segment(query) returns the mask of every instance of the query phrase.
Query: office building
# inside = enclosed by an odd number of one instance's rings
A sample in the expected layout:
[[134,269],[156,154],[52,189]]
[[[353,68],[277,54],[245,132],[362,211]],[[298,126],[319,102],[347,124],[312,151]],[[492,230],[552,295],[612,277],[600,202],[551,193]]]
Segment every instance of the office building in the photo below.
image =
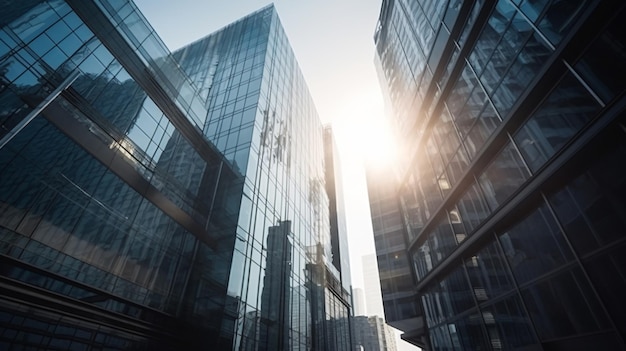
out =
[[[402,150],[394,180],[371,171],[368,176],[381,282],[391,260],[380,259],[396,237],[388,235],[389,227],[401,223],[403,260],[413,279],[387,293],[383,291],[387,321],[403,330],[403,339],[431,350],[624,350],[626,337],[625,278],[626,236],[626,177],[621,165],[626,157],[626,80],[625,3],[620,1],[499,0],[449,1],[384,0],[375,34],[377,71],[393,111],[391,121]],[[390,303],[396,307],[398,290],[416,293],[415,306],[406,303],[406,314],[389,316]]]
[[368,316],[375,316],[384,317],[383,305],[381,301],[381,285],[380,281],[376,254],[370,254],[362,256],[362,266],[364,289],[365,308]]
[[366,308],[363,289],[361,288],[353,288],[352,292],[353,302],[354,312],[354,316],[367,316]]
[[[2,2],[0,16],[0,334],[0,349],[229,350],[321,349],[328,336],[317,325],[326,326],[349,316],[348,272],[333,265],[333,237],[329,198],[326,189],[324,130],[274,7],[268,6],[171,54],[130,0],[28,0]],[[322,309],[322,319],[314,320],[314,312],[331,299],[343,308]],[[350,328],[333,328],[336,339],[350,339]],[[317,295],[317,286],[334,286],[333,296]],[[328,268],[315,278],[311,267],[321,265]]]
[[357,316],[353,317],[354,329],[353,333],[354,335],[356,350],[381,351],[393,351],[397,350],[394,332],[385,322],[384,318],[379,316]]
[[307,264],[307,271],[310,277],[312,314],[314,349],[327,350],[353,350],[354,340],[352,334],[352,318],[353,314],[348,250],[347,243],[347,230],[345,220],[340,166],[339,155],[334,139],[334,135],[330,127],[325,127],[324,134],[325,169],[326,175],[325,189],[329,199],[330,229],[330,247],[332,251],[332,255],[328,255],[324,249],[329,247],[319,244],[312,248],[314,260]]

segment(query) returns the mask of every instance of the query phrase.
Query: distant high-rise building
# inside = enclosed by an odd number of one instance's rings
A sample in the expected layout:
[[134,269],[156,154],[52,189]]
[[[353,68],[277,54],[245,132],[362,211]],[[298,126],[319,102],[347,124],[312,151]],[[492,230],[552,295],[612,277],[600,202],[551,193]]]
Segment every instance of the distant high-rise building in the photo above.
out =
[[353,300],[354,312],[354,316],[367,316],[366,308],[363,289],[359,288],[354,288],[352,292]]
[[353,319],[353,333],[357,350],[380,351],[393,351],[397,350],[394,331],[386,324],[384,318],[377,316],[355,316]]
[[1,2],[0,24],[0,350],[27,349],[66,350],[82,349],[151,350],[304,350],[319,349],[350,350],[350,282],[339,193],[326,159],[324,130],[275,9],[270,5],[171,54],[130,0],[27,0]]
[[399,164],[380,173],[371,168],[368,178],[376,248],[387,321],[404,332],[403,339],[432,350],[537,350],[626,349],[626,263],[626,174],[621,168],[626,155],[626,3],[620,1],[447,0],[443,1],[384,0],[375,34],[378,73],[391,109],[391,123],[402,151]]
[[365,305],[368,316],[375,316],[384,317],[383,305],[381,301],[381,285],[379,279],[379,273],[376,254],[370,254],[362,256],[362,270],[363,274]]

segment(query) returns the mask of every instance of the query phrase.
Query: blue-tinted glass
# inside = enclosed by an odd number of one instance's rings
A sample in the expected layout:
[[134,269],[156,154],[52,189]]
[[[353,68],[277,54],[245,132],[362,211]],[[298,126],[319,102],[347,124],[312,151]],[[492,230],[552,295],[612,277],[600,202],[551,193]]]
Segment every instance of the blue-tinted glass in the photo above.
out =
[[49,3],[52,9],[61,17],[65,16],[67,14],[71,11],[71,9],[68,4],[64,1],[60,1],[56,0],[58,1],[49,1]]
[[45,34],[42,34],[32,41],[29,46],[37,55],[42,56],[55,45],[54,44]]
[[25,43],[29,41],[52,25],[52,24],[60,18],[54,11],[50,11],[49,5],[44,3],[45,4],[39,4],[35,6],[29,11],[22,15],[21,20],[15,19],[12,22],[9,26],[20,39]]
[[623,64],[626,60],[626,39],[624,35],[626,23],[626,10],[622,10],[618,16],[590,47],[580,61],[576,64],[575,69],[580,73],[591,88],[606,103],[622,92],[626,89],[626,65]]
[[[9,33],[2,28],[0,28],[0,43],[2,43],[8,48],[15,48],[17,45],[17,43]],[[4,51],[0,57],[1,57],[5,54]]]
[[428,65],[433,69],[435,69],[439,63],[444,48],[449,39],[449,33],[444,26],[441,26],[432,49],[431,54],[428,61]]
[[1,72],[3,77],[9,82],[11,82],[25,72],[27,68],[20,62],[16,56],[10,56],[7,60],[3,62],[3,68]]
[[444,21],[448,27],[449,28],[451,29],[453,27],[456,20],[458,16],[461,6],[463,2],[460,0],[451,0],[448,5],[444,18]]
[[483,309],[483,317],[485,321],[491,341],[492,346],[498,350],[509,350],[522,349],[538,343],[533,331],[530,320],[524,311],[520,300],[517,294],[516,294]]
[[564,237],[551,213],[547,210],[546,206],[542,205],[520,222],[501,235],[499,239],[517,282],[521,284],[535,279],[543,274],[562,266],[573,259],[573,255],[566,242]]
[[94,36],[92,32],[89,30],[85,24],[83,24],[77,28],[74,32],[83,42],[85,42],[92,38]]
[[525,181],[530,175],[519,154],[512,143],[508,143],[490,164],[485,169],[478,179],[488,204],[493,211],[511,196]]
[[519,6],[522,12],[533,22],[540,16],[545,7],[551,0],[523,0]]
[[32,237],[40,242],[56,249],[60,250],[64,247],[72,229],[78,220],[82,211],[81,207],[62,197],[57,197],[48,211],[43,215],[43,219],[33,234]]
[[443,217],[439,222],[434,231],[429,234],[429,241],[430,253],[435,265],[436,265],[448,256],[456,246],[457,242],[453,232],[452,231],[447,217]]
[[454,88],[447,100],[447,105],[450,112],[455,120],[457,115],[460,112],[472,90],[473,90],[477,83],[477,79],[475,75],[469,65],[466,65],[461,75],[456,83]]
[[473,256],[466,260],[465,264],[468,274],[474,295],[479,304],[490,299],[498,297],[514,288],[513,281],[506,266],[506,262],[499,249],[497,242],[492,242],[485,247]]
[[12,83],[19,89],[24,89],[29,88],[33,86],[38,85],[39,81],[38,77],[33,74],[30,70],[28,70],[23,73],[16,79]]
[[565,34],[569,32],[576,22],[582,13],[587,7],[589,1],[583,0],[571,0],[569,1],[553,1],[546,11],[545,15],[538,24],[539,29],[554,45],[558,44]]
[[528,37],[532,32],[532,28],[528,22],[518,13],[513,19],[511,24],[491,56],[480,78],[485,88],[488,92],[492,92],[506,72],[509,66],[514,60],[520,49]]
[[63,40],[58,44],[59,48],[68,56],[70,56],[74,54],[80,47],[82,45],[82,41],[75,35],[74,34],[70,34]]
[[63,63],[67,60],[67,58],[66,54],[57,47],[53,47],[47,54],[43,56],[43,58],[44,62],[48,65],[54,70],[55,70]]
[[71,29],[62,21],[60,21],[55,24],[48,30],[47,29],[46,33],[54,42],[58,43],[64,39],[71,31]]
[[451,312],[455,315],[465,311],[475,306],[473,295],[466,277],[463,267],[461,266],[443,279],[439,284],[443,299],[448,302],[451,307]]
[[462,177],[468,167],[468,160],[465,152],[463,147],[460,147],[455,154],[448,164],[446,171],[449,180],[451,185],[456,184]]
[[465,226],[469,233],[488,216],[489,212],[487,205],[476,183],[473,183],[467,190],[465,194],[461,198],[457,204],[459,210]]
[[433,268],[433,264],[432,259],[430,253],[430,243],[427,239],[422,245],[418,247],[417,252],[413,256],[414,261],[416,266],[416,272],[418,280],[422,279]]
[[469,60],[476,72],[480,73],[489,59],[498,42],[508,26],[511,17],[515,14],[515,9],[506,1],[502,0],[497,3],[496,8],[490,17],[487,23],[476,43],[474,49],[470,55]]
[[618,330],[622,335],[626,334],[626,301],[623,297],[626,293],[626,279],[616,279],[616,277],[626,277],[626,247],[622,245],[608,253],[591,259],[585,263],[585,267],[593,284],[600,297],[607,306],[611,306],[608,311],[616,325]]
[[73,12],[72,12],[63,17],[63,21],[73,30],[77,28],[83,23],[77,15]]
[[522,290],[522,296],[540,339],[546,340],[608,329],[609,323],[603,311],[588,282],[580,270],[576,268],[562,273],[556,276],[533,285],[526,289]]
[[135,120],[134,127],[135,128],[139,127],[146,135],[151,136],[153,135],[157,128],[158,123],[157,123],[152,116],[143,109],[141,111]]
[[147,55],[155,60],[162,58],[168,55],[168,51],[162,44],[154,35],[151,35],[143,42],[141,47],[145,50]]
[[430,329],[429,333],[434,350],[453,350],[452,342],[449,331],[447,325],[442,326]]
[[479,14],[481,9],[484,4],[484,0],[475,1],[467,20],[466,24],[461,33],[458,41],[460,46],[463,46],[469,34],[471,28],[475,22]]
[[626,157],[626,148],[623,143],[606,154],[600,156],[588,172],[571,181],[566,187],[549,198],[558,217],[575,249],[582,255],[622,239],[626,224],[626,211],[621,203],[626,190],[626,178],[623,172],[618,170],[620,160]]
[[506,116],[517,100],[537,75],[547,60],[552,51],[546,42],[535,33],[529,39],[518,55],[516,59],[506,75],[503,79],[499,87],[492,96],[495,107],[499,111],[501,116]]
[[95,57],[101,62],[103,66],[107,66],[114,60],[113,56],[104,45],[99,45],[93,52]]
[[1,58],[11,50],[11,48],[0,39],[0,58]]
[[568,73],[546,100],[517,133],[514,138],[531,171],[536,171],[557,151],[591,120],[600,108],[599,104],[572,74]]
[[483,319],[480,314],[474,313],[459,320],[454,323],[459,342],[463,350],[489,350],[488,341],[486,337],[483,325]]
[[469,155],[470,159],[474,157],[482,147],[487,139],[488,139],[496,128],[500,123],[500,120],[491,103],[486,103],[479,119],[472,127],[464,141],[464,145]]

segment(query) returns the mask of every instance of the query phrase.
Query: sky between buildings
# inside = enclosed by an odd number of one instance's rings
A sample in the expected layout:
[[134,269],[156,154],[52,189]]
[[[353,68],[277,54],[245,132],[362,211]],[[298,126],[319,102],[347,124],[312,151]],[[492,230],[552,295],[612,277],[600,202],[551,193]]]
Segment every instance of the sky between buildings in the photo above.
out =
[[[274,3],[315,102],[322,122],[332,124],[340,151],[342,166],[353,286],[363,288],[362,256],[375,253],[366,187],[362,164],[363,160],[374,158],[382,161],[390,158],[391,144],[383,118],[384,108],[379,85],[373,63],[374,53],[373,35],[381,6],[381,0],[276,0]],[[171,51],[175,50],[220,28],[270,3],[266,0],[179,0],[175,2],[162,0],[133,0]],[[402,341],[398,350],[417,350]]]

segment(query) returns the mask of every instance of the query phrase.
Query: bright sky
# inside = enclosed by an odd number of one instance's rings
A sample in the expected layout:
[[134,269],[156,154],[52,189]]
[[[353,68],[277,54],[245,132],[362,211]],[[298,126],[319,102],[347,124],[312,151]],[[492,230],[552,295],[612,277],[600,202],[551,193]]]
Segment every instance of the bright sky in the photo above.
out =
[[[381,0],[276,0],[274,3],[315,102],[322,122],[332,124],[340,150],[350,250],[351,272],[354,287],[364,287],[361,266],[361,256],[375,252],[363,167],[363,159],[388,160],[392,149],[387,127],[383,121],[384,105],[373,62],[374,50],[373,35],[381,5]],[[270,3],[268,0],[179,0],[175,2],[163,0],[134,0],[137,5],[169,48],[173,51],[226,25]],[[418,350],[400,341],[398,350]]]

